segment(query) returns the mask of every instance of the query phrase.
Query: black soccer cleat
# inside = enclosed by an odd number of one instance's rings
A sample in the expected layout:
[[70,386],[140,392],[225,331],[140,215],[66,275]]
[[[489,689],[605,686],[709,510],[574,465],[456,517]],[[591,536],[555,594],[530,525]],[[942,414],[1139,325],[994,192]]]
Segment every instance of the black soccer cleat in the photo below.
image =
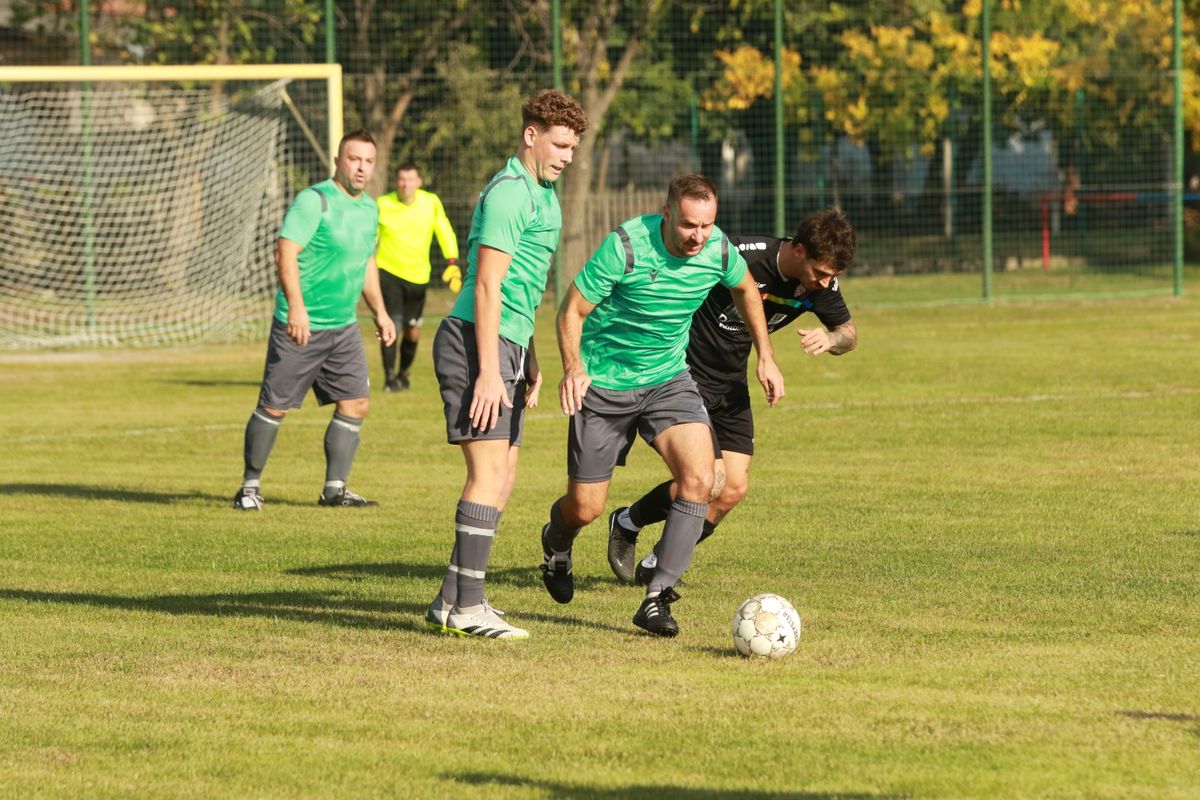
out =
[[376,501],[369,500],[344,487],[331,497],[327,497],[324,493],[318,497],[318,506],[352,508],[376,507],[380,504]]
[[547,543],[546,538],[551,524],[547,523],[543,528],[541,537],[544,555],[544,559],[541,568],[543,582],[548,592],[555,601],[561,604],[567,604],[573,599],[574,587],[570,549],[565,556],[556,556]]
[[647,567],[640,561],[638,561],[634,571],[634,582],[640,586],[648,586],[653,577],[655,572],[655,568]]
[[655,597],[646,597],[632,620],[634,624],[652,634],[665,637],[675,637],[679,631],[678,625],[671,615],[670,605],[681,598],[672,586],[668,587]]
[[609,523],[608,561],[613,572],[617,579],[624,583],[632,583],[635,579],[635,567],[637,563],[636,552],[637,532],[628,530],[620,525],[618,517],[627,507],[617,509],[610,514]]

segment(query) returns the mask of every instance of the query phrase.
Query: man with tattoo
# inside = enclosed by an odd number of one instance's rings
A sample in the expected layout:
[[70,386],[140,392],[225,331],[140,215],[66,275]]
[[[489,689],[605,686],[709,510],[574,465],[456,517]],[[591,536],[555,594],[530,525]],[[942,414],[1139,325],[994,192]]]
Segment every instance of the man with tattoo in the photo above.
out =
[[[847,353],[857,346],[857,330],[839,289],[838,278],[853,261],[857,235],[840,210],[828,209],[806,216],[793,240],[761,236],[729,236],[746,261],[761,295],[769,332],[774,333],[807,311],[813,312],[824,327],[798,328],[801,347],[810,355]],[[700,541],[710,536],[721,521],[748,494],[748,473],[754,450],[754,426],[746,375],[752,339],[727,289],[718,282],[693,317],[687,353],[688,365],[709,413],[716,442],[715,483]],[[630,506],[617,509],[610,514],[608,556],[611,568],[621,582],[648,585],[656,569],[658,544],[640,563],[635,556],[637,536],[643,526],[667,519],[676,490],[673,480],[660,484]]]

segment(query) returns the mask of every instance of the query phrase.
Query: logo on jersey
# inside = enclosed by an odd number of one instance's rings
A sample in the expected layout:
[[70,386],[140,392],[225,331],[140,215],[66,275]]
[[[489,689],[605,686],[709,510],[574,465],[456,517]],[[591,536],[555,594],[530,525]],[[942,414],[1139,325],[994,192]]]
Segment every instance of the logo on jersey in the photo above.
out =
[[765,251],[767,248],[766,242],[744,242],[737,245],[738,251],[757,250]]

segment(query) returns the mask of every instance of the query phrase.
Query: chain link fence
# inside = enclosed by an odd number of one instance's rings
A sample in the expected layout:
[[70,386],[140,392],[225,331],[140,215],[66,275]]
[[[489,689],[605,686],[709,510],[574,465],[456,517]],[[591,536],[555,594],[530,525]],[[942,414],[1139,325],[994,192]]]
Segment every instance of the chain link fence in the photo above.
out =
[[[583,103],[593,123],[560,187],[566,219],[557,266],[560,287],[610,228],[626,216],[658,209],[671,174],[697,169],[715,178],[722,192],[718,222],[726,231],[789,234],[803,214],[831,204],[842,207],[861,235],[859,255],[849,274],[865,300],[897,303],[1011,297],[1171,292],[1181,287],[1183,247],[1200,260],[1200,231],[1180,225],[1180,204],[1200,209],[1200,159],[1185,146],[1200,141],[1200,49],[1191,12],[1176,22],[1171,1],[1135,0],[1113,3],[1076,0],[829,4],[776,0],[526,0],[409,2],[396,0],[114,0],[81,7],[78,0],[0,0],[0,64],[220,64],[338,62],[343,66],[345,128],[368,127],[380,141],[380,162],[371,193],[388,192],[395,165],[418,162],[464,240],[478,190],[517,145],[521,99],[539,88],[559,84]],[[297,128],[289,172],[293,191],[326,176],[327,166]],[[297,90],[292,97],[314,130],[322,126],[322,100]]]

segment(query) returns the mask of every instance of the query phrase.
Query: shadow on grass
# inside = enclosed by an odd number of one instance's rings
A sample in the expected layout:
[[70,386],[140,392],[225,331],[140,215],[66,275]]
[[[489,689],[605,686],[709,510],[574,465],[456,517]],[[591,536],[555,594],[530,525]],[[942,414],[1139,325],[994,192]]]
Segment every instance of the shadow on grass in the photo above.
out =
[[[271,592],[236,594],[166,595],[143,597],[14,589],[0,589],[0,599],[88,606],[121,610],[218,617],[259,617],[361,629],[427,631],[424,620],[427,605],[408,602],[377,601],[312,592]],[[521,613],[512,615],[522,621],[533,621],[569,627],[583,627],[626,634],[635,632],[632,626],[622,627],[569,616]]]
[[1135,710],[1119,711],[1119,715],[1136,720],[1153,721],[1163,721],[1196,725],[1190,730],[1193,735],[1200,737],[1200,715],[1192,713],[1180,712],[1170,712]]
[[[18,483],[14,484],[0,484],[0,495],[22,495],[52,497],[92,501],[116,501],[151,504],[169,504],[192,501],[214,502],[227,507],[231,502],[233,495],[217,495],[197,491],[181,492],[149,491],[90,485]],[[315,503],[301,503],[293,500],[271,499],[269,504],[283,506],[315,506]]]
[[257,387],[261,387],[261,380],[228,380],[196,379],[171,379],[158,381],[161,383],[167,384],[200,387],[238,387],[242,386]]
[[663,798],[679,798],[683,800],[716,800],[720,798],[734,798],[740,800],[880,800],[884,798],[904,798],[908,795],[843,792],[779,792],[759,790],[726,790],[645,784],[611,788],[585,786],[486,772],[467,772],[463,773],[443,773],[443,778],[470,785],[485,794],[487,786],[503,786],[535,789],[551,797],[572,800],[641,800],[648,797]]
[[1200,528],[1194,528],[1192,529],[1184,529],[1171,532],[1171,535],[1189,537],[1200,537]]
[[356,598],[349,599],[309,592],[275,592],[239,594],[165,595],[145,597],[133,597],[87,593],[0,589],[0,599],[67,604],[132,611],[141,611],[180,615],[224,617],[258,617],[313,623],[341,627],[378,630],[425,630],[423,619],[426,606],[410,603],[373,601]]
[[[300,567],[286,570],[285,574],[291,575],[329,578],[338,580],[359,581],[371,578],[404,578],[441,579],[447,569],[444,564],[393,562],[371,563],[354,563]],[[536,566],[505,568],[489,568],[487,572],[488,584],[500,584],[523,588],[538,588],[542,585],[540,568]],[[612,585],[612,581],[600,577],[575,575],[575,586],[577,591],[585,591],[598,587]]]

